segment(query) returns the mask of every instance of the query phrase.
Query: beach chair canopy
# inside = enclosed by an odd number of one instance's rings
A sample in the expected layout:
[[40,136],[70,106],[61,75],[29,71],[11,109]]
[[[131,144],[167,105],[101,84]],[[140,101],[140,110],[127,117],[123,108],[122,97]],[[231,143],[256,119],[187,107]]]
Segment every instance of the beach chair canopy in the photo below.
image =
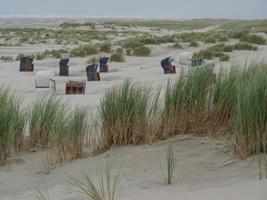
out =
[[23,63],[25,63],[29,61],[31,61],[32,63],[33,59],[31,56],[24,56],[22,57],[21,57],[20,61]]
[[100,65],[106,65],[109,59],[109,57],[101,57],[99,63],[100,61]]
[[61,61],[59,62],[60,66],[67,66],[69,62],[69,58],[64,58],[59,60]]
[[175,59],[172,57],[170,56],[166,58],[161,61],[161,65],[163,66],[167,65],[171,65],[171,64]]
[[53,78],[55,74],[54,72],[50,70],[45,70],[47,71],[40,71],[36,72],[35,82],[36,88],[49,88],[50,84],[49,83],[50,79],[52,79]]
[[97,71],[98,65],[99,64],[91,64],[86,67],[86,72],[89,73],[93,73]]

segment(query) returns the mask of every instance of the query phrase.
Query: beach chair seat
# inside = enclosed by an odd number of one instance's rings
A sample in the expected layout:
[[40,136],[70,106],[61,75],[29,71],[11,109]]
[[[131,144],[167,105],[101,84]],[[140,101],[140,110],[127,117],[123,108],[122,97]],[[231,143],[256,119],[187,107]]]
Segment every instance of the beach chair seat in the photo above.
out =
[[98,71],[98,64],[91,64],[90,66],[89,64],[86,68],[87,80],[90,81],[100,81],[100,75]]
[[21,56],[20,63],[20,70],[18,71],[23,72],[30,72],[34,71],[34,69],[33,58],[29,56],[23,56],[22,58]]
[[55,73],[53,71],[49,70],[45,71],[42,71],[36,72],[35,83],[35,87],[37,88],[41,88],[45,89],[45,88],[49,89],[53,92],[55,92],[56,88],[56,82],[53,78]]
[[109,58],[110,57],[101,57],[99,62],[100,66],[100,73],[104,72],[108,72],[109,70],[107,62],[108,62]]
[[86,81],[70,81],[66,83],[66,95],[71,94],[85,94]]

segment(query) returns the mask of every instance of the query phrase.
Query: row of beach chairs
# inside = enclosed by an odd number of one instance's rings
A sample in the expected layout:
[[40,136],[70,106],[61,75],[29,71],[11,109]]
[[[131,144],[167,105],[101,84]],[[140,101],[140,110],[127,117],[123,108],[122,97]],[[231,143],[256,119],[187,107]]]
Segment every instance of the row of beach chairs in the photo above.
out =
[[[57,91],[56,90],[56,82],[53,78],[55,74],[53,71],[49,70],[45,71],[40,71],[36,72],[35,87],[38,88],[48,88],[53,92]],[[108,72],[108,62],[109,58],[107,57],[101,57],[99,63],[100,64],[91,64],[86,67],[87,81],[100,81],[100,73]],[[65,95],[66,94],[85,94],[86,81],[74,81],[70,80],[70,81],[66,83]],[[25,56],[20,59],[20,66],[19,71],[22,72],[30,72],[34,71],[34,69],[33,58],[29,56]],[[69,62],[69,58],[64,58],[59,60],[59,75],[62,76],[69,76],[69,68],[68,64]]]
[[[86,68],[87,81],[100,81],[100,73],[106,73],[110,70],[108,64],[109,58],[107,57],[101,57],[98,63],[93,64],[89,64]],[[51,71],[40,71],[36,73],[36,78],[35,82],[36,88],[49,88],[53,91],[57,90],[56,89],[56,82],[53,78],[55,74]],[[180,54],[179,61],[179,65],[189,67],[205,66],[206,64],[204,60],[200,58],[194,59],[192,52],[184,52]],[[74,81],[70,80],[70,81],[66,83],[66,87],[65,94],[85,94],[86,81]],[[170,56],[161,61],[161,65],[164,71],[164,74],[176,74],[176,67],[172,62],[176,60]],[[20,71],[25,71],[25,72],[34,70],[33,58],[25,56],[20,59]],[[64,58],[59,60],[59,76],[69,76],[69,68],[68,64],[69,62],[69,58]]]

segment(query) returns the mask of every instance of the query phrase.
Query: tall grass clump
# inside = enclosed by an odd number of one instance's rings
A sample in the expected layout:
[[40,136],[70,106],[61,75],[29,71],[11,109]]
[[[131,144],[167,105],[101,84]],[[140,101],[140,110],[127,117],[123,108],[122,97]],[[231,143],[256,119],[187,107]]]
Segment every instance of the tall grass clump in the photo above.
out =
[[242,80],[238,82],[237,87],[237,101],[235,121],[235,136],[237,149],[243,159],[254,153],[266,152],[266,145],[267,139],[266,134],[267,114],[266,109],[267,101],[266,97],[267,91],[267,72],[266,65],[262,64],[252,65],[243,73]]
[[172,145],[169,145],[167,149],[166,147],[165,158],[165,164],[166,162],[165,168],[166,172],[164,176],[164,181],[166,185],[171,185],[172,183],[173,176],[176,162],[176,154],[174,149]]
[[212,125],[213,129],[212,129],[215,133],[221,129],[228,129],[232,126],[235,111],[237,94],[236,85],[238,81],[238,77],[240,76],[240,68],[236,67],[230,67],[232,68],[228,71],[224,69],[221,69],[216,78],[212,91],[212,96],[213,94],[212,101],[213,110],[212,119]]
[[111,171],[112,165],[108,163],[107,163],[104,170],[100,170],[95,180],[90,176],[89,175],[84,173],[81,178],[77,178],[72,176],[69,176],[70,182],[73,187],[74,191],[84,195],[89,199],[96,200],[114,200],[116,199],[116,195],[119,182],[119,174],[114,174],[116,175],[112,176]]
[[113,145],[117,146],[119,145],[134,144],[138,143],[144,139],[147,120],[147,116],[149,101],[149,91],[145,88],[141,88],[136,86],[129,81],[125,81],[121,87],[112,89],[111,91],[107,91],[101,101],[99,111],[99,117],[101,121],[101,143],[106,149]]
[[10,156],[11,155],[11,151],[12,143],[14,140],[15,134],[17,139],[21,138],[24,126],[22,125],[21,124],[21,119],[19,115],[18,114],[20,111],[20,102],[18,98],[14,96],[13,92],[8,88],[4,88],[0,89],[0,166],[1,166],[5,165],[7,160]]
[[30,114],[29,118],[30,124],[29,129],[30,127],[30,143],[31,147],[39,147],[43,148],[48,146],[51,140],[50,140],[55,129],[57,120],[61,120],[64,115],[65,108],[65,104],[64,102],[63,104],[59,98],[51,97],[39,97],[33,104],[30,109]]
[[181,74],[179,78],[174,85],[168,85],[166,89],[165,96],[164,106],[163,110],[162,125],[164,137],[171,135],[181,133],[196,132],[202,132],[201,127],[207,120],[209,115],[210,95],[210,89],[213,82],[212,69],[204,67],[197,67],[199,68],[192,69],[186,74]]
[[83,152],[85,136],[86,131],[87,127],[87,109],[83,107],[77,107],[69,113],[62,114],[60,119],[56,120],[55,125],[55,129],[53,133],[51,148],[49,156],[49,163],[62,163],[67,160],[72,160],[83,157]]

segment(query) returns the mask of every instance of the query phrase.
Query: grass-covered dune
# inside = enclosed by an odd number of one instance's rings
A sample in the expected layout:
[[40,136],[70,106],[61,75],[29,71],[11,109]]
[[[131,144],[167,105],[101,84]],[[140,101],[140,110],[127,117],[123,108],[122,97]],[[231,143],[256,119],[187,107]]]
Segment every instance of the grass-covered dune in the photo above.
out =
[[[230,70],[221,69],[219,73],[215,76],[210,68],[201,67],[192,69],[181,74],[175,83],[168,83],[166,87],[154,91],[147,87],[141,87],[131,81],[126,81],[120,86],[107,91],[101,101],[97,113],[89,117],[89,111],[82,106],[67,111],[68,103],[52,96],[39,98],[25,109],[21,107],[20,100],[11,89],[2,87],[0,93],[0,164],[4,165],[14,152],[29,149],[48,149],[49,163],[61,163],[67,160],[75,159],[83,156],[85,138],[91,138],[89,143],[94,144],[95,150],[101,150],[116,146],[132,144],[151,143],[178,134],[185,134],[192,133],[202,135],[211,134],[215,135],[222,134],[227,134],[233,138],[235,150],[242,159],[256,153],[266,152],[267,130],[267,117],[266,113],[267,102],[266,98],[267,90],[267,63],[253,63],[246,66],[232,66]],[[29,134],[25,134],[26,127],[29,127]]]

